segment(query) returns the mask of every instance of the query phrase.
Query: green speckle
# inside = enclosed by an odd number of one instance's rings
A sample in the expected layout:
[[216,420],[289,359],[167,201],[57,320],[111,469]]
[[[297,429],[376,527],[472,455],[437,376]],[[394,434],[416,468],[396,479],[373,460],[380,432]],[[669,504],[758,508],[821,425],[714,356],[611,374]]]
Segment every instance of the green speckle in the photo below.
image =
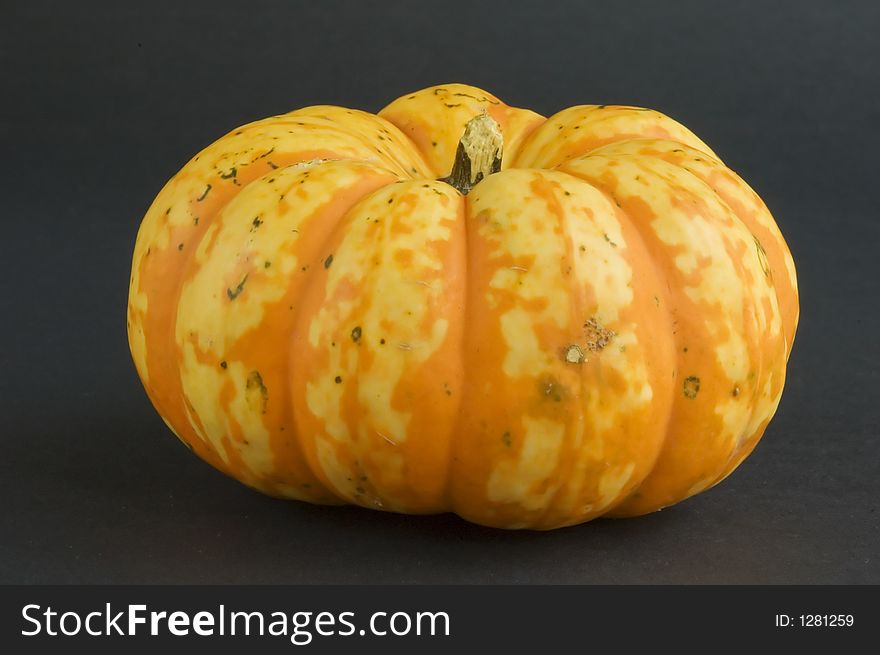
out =
[[755,244],[759,263],[765,276],[772,279],[771,271],[769,265],[769,261],[766,252],[757,237],[753,237]]
[[683,392],[685,396],[690,399],[695,399],[700,389],[700,379],[695,376],[688,376],[683,383]]
[[241,294],[244,289],[248,277],[247,273],[235,288],[227,288],[227,295],[230,301],[234,300]]
[[211,184],[207,184],[207,185],[201,196],[197,198],[197,202],[202,202],[206,197],[211,190],[212,189],[212,185]]
[[325,259],[324,263],[324,267],[325,269],[329,269],[333,262],[333,255],[331,254]]
[[237,168],[233,166],[225,173],[221,173],[220,176],[223,179],[235,179],[237,175]]
[[253,219],[251,231],[253,231],[259,228],[263,223],[262,219],[258,216]]
[[259,408],[261,413],[265,414],[268,397],[268,390],[264,383],[260,373],[255,370],[250,373],[246,381],[246,393],[248,397],[248,402],[253,407],[255,403]]
[[538,385],[539,391],[542,396],[555,402],[560,402],[566,397],[566,390],[552,375],[539,380]]

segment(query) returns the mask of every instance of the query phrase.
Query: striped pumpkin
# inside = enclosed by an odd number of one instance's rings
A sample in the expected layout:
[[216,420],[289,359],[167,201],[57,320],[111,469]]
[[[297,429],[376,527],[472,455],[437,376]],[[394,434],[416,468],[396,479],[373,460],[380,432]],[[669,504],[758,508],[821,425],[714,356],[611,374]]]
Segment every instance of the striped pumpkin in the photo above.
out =
[[657,111],[621,106],[576,105],[548,118],[510,106],[474,87],[451,83],[398,98],[377,115],[333,106],[314,106],[248,124],[224,136],[194,157],[163,187],[141,224],[134,252],[128,311],[128,333],[134,362],[151,400],[174,434],[211,465],[257,490],[280,497],[409,513],[455,512],[473,522],[499,527],[549,529],[604,516],[630,516],[655,511],[713,486],[737,467],[756,445],[779,403],[798,316],[795,266],[783,238],[762,200],[688,129]]

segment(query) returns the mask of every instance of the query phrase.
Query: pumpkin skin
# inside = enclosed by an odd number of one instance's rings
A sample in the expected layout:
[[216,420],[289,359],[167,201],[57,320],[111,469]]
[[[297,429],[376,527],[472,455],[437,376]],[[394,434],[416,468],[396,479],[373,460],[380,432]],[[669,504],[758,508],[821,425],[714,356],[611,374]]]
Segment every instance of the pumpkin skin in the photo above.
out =
[[[411,513],[455,512],[471,521],[496,527],[546,529],[580,523],[602,515],[622,517],[652,512],[709,488],[730,474],[754,448],[779,404],[799,311],[794,262],[772,216],[760,198],[688,129],[656,111],[620,106],[576,106],[548,118],[510,106],[475,87],[452,83],[400,97],[377,114],[319,105],[248,124],[208,146],[165,185],[142,221],[134,252],[128,311],[128,334],[134,362],[152,403],[176,435],[210,465],[256,489],[277,497]],[[496,121],[505,139],[500,171],[483,179],[466,196],[439,179],[449,174],[465,125],[483,111]]]

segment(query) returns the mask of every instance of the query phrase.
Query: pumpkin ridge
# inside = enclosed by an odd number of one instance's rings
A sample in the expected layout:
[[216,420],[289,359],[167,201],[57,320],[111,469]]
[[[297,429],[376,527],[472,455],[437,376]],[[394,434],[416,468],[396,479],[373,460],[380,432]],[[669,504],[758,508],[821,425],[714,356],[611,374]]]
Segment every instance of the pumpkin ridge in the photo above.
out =
[[[751,428],[760,410],[760,400],[757,395],[752,398],[751,409],[744,431],[738,438],[738,445],[731,453],[727,463],[723,466],[718,474],[706,488],[711,488],[727,477],[736,467],[741,460],[751,452],[760,440],[767,425],[774,415],[782,395],[786,374],[786,368],[777,366],[772,367],[768,366],[768,353],[772,358],[769,363],[773,363],[778,357],[785,359],[789,350],[785,330],[781,328],[779,341],[782,349],[781,354],[774,351],[769,353],[767,348],[757,348],[758,360],[755,366],[756,372],[756,380],[766,380],[765,376],[768,372],[779,380],[771,387],[773,409],[762,417],[757,427]],[[748,224],[717,190],[716,188],[681,162],[679,166],[715,196],[720,205],[726,207],[729,214],[756,242],[758,238]],[[768,286],[773,292],[772,296],[775,301],[775,312],[781,316],[782,312],[781,307],[780,289],[774,282],[775,278],[771,275],[768,280]],[[742,262],[731,256],[738,267]],[[761,310],[754,308],[755,314]],[[754,297],[750,295],[750,300],[755,301]]]
[[[751,228],[726,201],[717,190],[683,163],[677,163],[679,167],[692,177],[696,184],[704,188],[713,195],[718,203],[726,209],[729,216],[740,226],[741,230],[757,240]],[[739,443],[735,450],[731,452],[728,462],[707,488],[711,488],[727,475],[730,463],[735,461],[740,451],[749,444],[752,444],[756,431],[752,429],[752,433],[743,433],[738,438]],[[758,360],[753,367],[756,371],[755,380],[764,380],[768,369],[767,348],[762,347],[757,349]],[[779,291],[771,274],[768,280],[768,285],[772,292],[772,297],[775,302],[775,312],[781,316]],[[747,431],[760,410],[758,397],[753,397],[749,417],[744,427]],[[731,253],[731,259],[742,277],[746,273],[741,260],[737,258]],[[783,328],[780,332],[783,359],[786,351],[785,332]],[[781,396],[784,381],[784,366],[777,391],[770,392]],[[753,304],[757,304],[754,296],[749,294],[747,299]],[[760,310],[758,307],[753,307],[756,316]],[[775,352],[770,352],[774,358],[779,355]],[[772,373],[779,368],[775,367],[769,371]],[[750,326],[744,322],[747,332]],[[746,313],[749,307],[744,307]],[[768,418],[772,418],[772,412]],[[763,431],[758,428],[757,432]]]
[[[311,125],[332,128],[355,138],[366,148],[371,149],[380,148],[384,146],[384,150],[373,150],[396,163],[400,170],[396,174],[402,173],[410,179],[431,178],[431,171],[422,154],[412,141],[395,125],[378,114],[356,109],[323,105],[314,105],[293,111],[289,115],[297,118],[294,122],[307,121]],[[357,126],[352,126],[334,121],[332,123],[322,122],[319,117],[306,112],[318,110],[331,110],[337,113],[340,109],[350,115],[355,115],[377,123],[379,127],[376,135],[383,146],[376,146],[373,135]],[[401,153],[400,148],[406,148],[406,153]],[[417,164],[419,168],[414,168],[412,164]]]
[[[628,237],[628,247],[636,247],[649,254],[647,258],[653,275],[656,279],[666,282],[666,276],[659,266],[655,257],[650,256],[650,249],[637,221],[632,218],[625,208],[621,207],[613,195],[600,185],[595,184],[590,180],[580,176],[574,171],[561,170],[557,167],[552,170],[575,179],[580,183],[586,184],[605,197],[610,204],[616,206],[618,218],[628,225],[633,238],[638,240],[638,246],[631,245]],[[662,431],[663,439],[654,456],[652,463],[645,468],[642,477],[627,495],[622,496],[603,509],[601,516],[612,516],[616,508],[626,503],[629,498],[638,494],[642,485],[651,475],[669,439],[670,428],[673,418],[674,395],[670,395],[662,414],[667,417]],[[676,353],[676,367],[679,368],[679,345],[673,326],[673,318],[670,309],[672,305],[667,284],[662,284],[659,293],[659,303],[663,308],[663,314],[667,328],[664,332],[672,343],[672,350]],[[591,153],[581,156],[590,157]]]
[[[293,349],[298,345],[296,335],[308,335],[308,330],[305,323],[314,319],[314,315],[308,315],[303,308],[305,300],[317,294],[319,285],[326,289],[326,271],[333,266],[333,254],[330,247],[345,230],[353,213],[370,198],[384,189],[398,183],[391,181],[386,184],[370,190],[365,193],[336,216],[319,245],[314,247],[314,252],[318,253],[318,275],[311,275],[299,292],[300,302],[296,308],[287,342],[286,360],[288,364],[287,378],[289,387],[288,396],[292,396],[294,378],[304,374],[290,364],[296,360]],[[297,399],[290,398],[292,416],[296,425],[295,436],[307,467],[326,489],[343,503],[348,504],[353,502],[333,482],[328,476],[315,455],[315,439],[308,429],[303,426],[301,417],[304,404]],[[374,165],[372,161],[365,164]]]

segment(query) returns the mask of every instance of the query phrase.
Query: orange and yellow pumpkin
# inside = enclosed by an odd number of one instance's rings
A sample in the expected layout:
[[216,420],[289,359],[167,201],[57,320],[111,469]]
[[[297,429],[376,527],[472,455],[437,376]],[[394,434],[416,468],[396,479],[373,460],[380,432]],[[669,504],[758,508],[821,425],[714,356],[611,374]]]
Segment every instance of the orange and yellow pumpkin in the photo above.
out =
[[[692,132],[660,112],[625,106],[575,106],[548,117],[513,107],[474,87],[451,83],[400,97],[376,115],[333,106],[313,106],[245,125],[206,147],[166,184],[145,216],[135,245],[128,311],[130,350],[150,399],[173,432],[207,462],[245,484],[273,496],[410,513],[455,512],[473,522],[507,528],[555,528],[602,516],[633,516],[666,507],[720,482],[751,452],[778,406],[798,317],[795,266],[783,238],[763,201]],[[462,137],[471,126],[482,130],[470,145]]]

